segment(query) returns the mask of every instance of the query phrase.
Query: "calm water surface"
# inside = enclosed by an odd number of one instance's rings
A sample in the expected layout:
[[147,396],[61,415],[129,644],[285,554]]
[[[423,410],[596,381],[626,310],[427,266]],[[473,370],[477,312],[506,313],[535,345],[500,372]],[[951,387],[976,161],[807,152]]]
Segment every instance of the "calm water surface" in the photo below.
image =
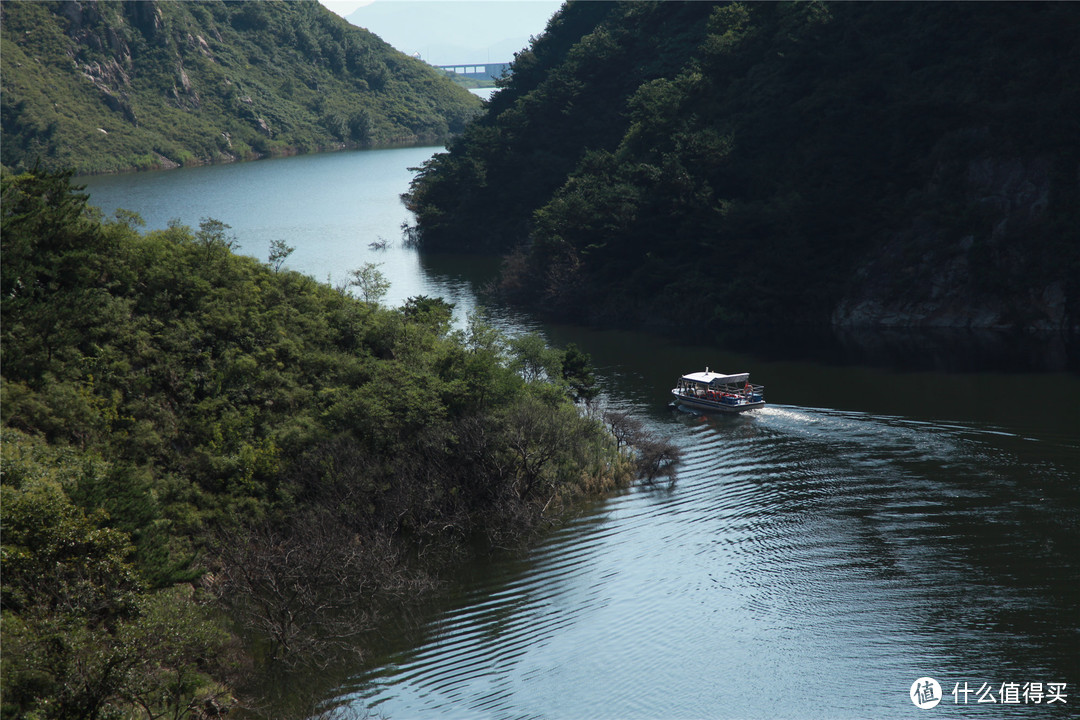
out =
[[[139,212],[150,229],[165,229],[173,219],[196,229],[203,218],[213,218],[230,225],[240,253],[267,260],[272,241],[280,239],[296,249],[284,266],[336,284],[346,281],[349,271],[369,262],[382,264],[381,270],[394,282],[386,302],[395,305],[415,294],[441,295],[454,301],[457,291],[422,273],[416,253],[401,247],[401,225],[407,214],[397,196],[406,190],[414,168],[430,157],[435,149],[424,147],[314,155],[166,171],[82,178],[92,201],[110,216],[118,207]],[[387,250],[373,249],[370,243],[387,241]]]
[[[1049,362],[1030,375],[1009,364],[868,362],[875,353],[807,354],[782,341],[756,345],[678,343],[638,333],[545,326],[526,316],[499,310],[495,320],[508,331],[541,330],[555,344],[575,342],[594,356],[608,406],[635,410],[684,449],[684,460],[673,487],[636,487],[591,507],[526,552],[509,552],[462,569],[444,597],[406,624],[386,632],[364,663],[300,679],[282,692],[280,715],[409,718],[708,718],[1077,717],[1080,675],[1080,377]],[[445,296],[462,311],[474,308],[475,261],[419,256],[400,244],[399,227],[407,214],[396,199],[431,147],[288,158],[238,165],[86,179],[93,204],[137,210],[156,229],[175,217],[192,226],[208,215],[231,225],[241,251],[264,259],[274,238],[296,247],[288,266],[336,283],[364,262],[380,262],[393,284],[389,304],[420,293]],[[769,408],[741,417],[706,417],[670,410],[666,391],[678,374],[705,367],[744,372],[768,386]],[[938,708],[920,711],[908,697],[911,684],[923,675],[938,679],[945,696]],[[384,251],[367,246],[381,237],[392,245]],[[1054,703],[1050,683],[1066,683]],[[1046,354],[1034,344],[1022,356]]]

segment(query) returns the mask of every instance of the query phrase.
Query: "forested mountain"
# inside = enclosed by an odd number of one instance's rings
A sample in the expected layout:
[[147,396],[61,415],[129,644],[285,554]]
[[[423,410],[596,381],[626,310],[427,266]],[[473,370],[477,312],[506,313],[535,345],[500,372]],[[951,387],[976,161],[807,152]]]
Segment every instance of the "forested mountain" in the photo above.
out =
[[555,315],[586,321],[713,327],[749,323],[985,327],[1080,331],[1080,44],[1080,6],[1072,3],[592,3],[570,1],[515,62],[512,75],[465,133],[423,167],[406,199],[417,215],[417,237],[424,248],[507,254],[501,286],[505,295]]
[[63,2],[8,0],[2,3],[2,164],[11,167],[31,167],[39,157],[46,167],[73,169],[82,173],[206,163],[336,148],[441,141],[460,130],[479,107],[479,100],[424,63],[398,52],[368,31],[354,27],[313,0],[258,2],[178,2],[98,0]]
[[452,331],[450,304],[419,295],[395,310],[377,304],[388,285],[371,266],[356,270],[348,287],[332,288],[280,267],[290,248],[277,246],[270,266],[232,253],[228,225],[206,219],[197,230],[179,226],[143,234],[131,213],[103,222],[64,174],[4,173],[0,185],[3,377],[0,386],[2,473],[2,717],[15,718],[215,717],[229,704],[243,670],[328,660],[334,653],[354,650],[389,602],[398,608],[424,595],[448,558],[478,547],[481,537],[504,544],[529,532],[571,498],[606,491],[633,478],[632,463],[598,419],[580,413],[571,398],[589,395],[592,383],[586,355],[547,348],[537,335],[509,341],[479,321]]

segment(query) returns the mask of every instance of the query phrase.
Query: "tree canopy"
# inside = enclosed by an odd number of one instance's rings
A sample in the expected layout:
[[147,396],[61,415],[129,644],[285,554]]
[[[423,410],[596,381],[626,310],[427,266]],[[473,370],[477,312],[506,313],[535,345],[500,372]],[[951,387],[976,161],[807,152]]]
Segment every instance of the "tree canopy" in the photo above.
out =
[[242,661],[222,619],[223,608],[252,645],[247,650],[257,662],[291,662],[347,646],[374,622],[383,603],[417,599],[440,573],[437,561],[486,537],[494,544],[525,536],[568,499],[624,484],[635,472],[600,421],[580,412],[572,400],[593,386],[580,352],[563,353],[529,341],[512,343],[476,318],[464,330],[451,327],[451,304],[421,295],[392,310],[376,303],[384,281],[375,266],[358,270],[365,298],[231,252],[228,226],[206,218],[197,230],[181,226],[143,233],[133,213],[103,220],[65,173],[37,172],[2,176],[2,445],[4,717],[103,718],[136,709],[181,717],[208,702],[226,705]]
[[597,322],[714,328],[751,323],[970,325],[1051,330],[1080,329],[1080,253],[1075,238],[1080,219],[1079,95],[1076,86],[1080,8],[1070,3],[607,3],[569,2],[513,64],[512,73],[466,132],[422,167],[408,195],[420,247],[507,255],[501,288],[507,297],[560,317]]

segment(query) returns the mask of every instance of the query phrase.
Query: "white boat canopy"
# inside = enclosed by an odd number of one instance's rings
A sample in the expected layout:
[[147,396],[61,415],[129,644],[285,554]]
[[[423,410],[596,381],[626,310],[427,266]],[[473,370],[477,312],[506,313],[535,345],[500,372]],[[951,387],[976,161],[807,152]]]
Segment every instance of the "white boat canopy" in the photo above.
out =
[[749,377],[749,373],[723,374],[707,371],[703,372],[691,373],[682,376],[682,380],[715,386],[733,384],[744,384],[748,382]]

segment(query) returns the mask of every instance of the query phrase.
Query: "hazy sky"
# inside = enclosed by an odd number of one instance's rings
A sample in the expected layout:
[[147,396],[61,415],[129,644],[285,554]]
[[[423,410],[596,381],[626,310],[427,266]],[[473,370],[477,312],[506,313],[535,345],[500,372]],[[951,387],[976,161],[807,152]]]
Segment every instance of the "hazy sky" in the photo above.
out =
[[355,24],[368,29],[396,48],[408,54],[418,54],[425,60],[434,64],[504,62],[511,60],[514,52],[527,46],[530,36],[542,34],[549,18],[562,6],[560,0],[321,0],[323,5]]
[[373,0],[321,0],[319,2],[339,15],[344,17],[364,5],[370,4]]

